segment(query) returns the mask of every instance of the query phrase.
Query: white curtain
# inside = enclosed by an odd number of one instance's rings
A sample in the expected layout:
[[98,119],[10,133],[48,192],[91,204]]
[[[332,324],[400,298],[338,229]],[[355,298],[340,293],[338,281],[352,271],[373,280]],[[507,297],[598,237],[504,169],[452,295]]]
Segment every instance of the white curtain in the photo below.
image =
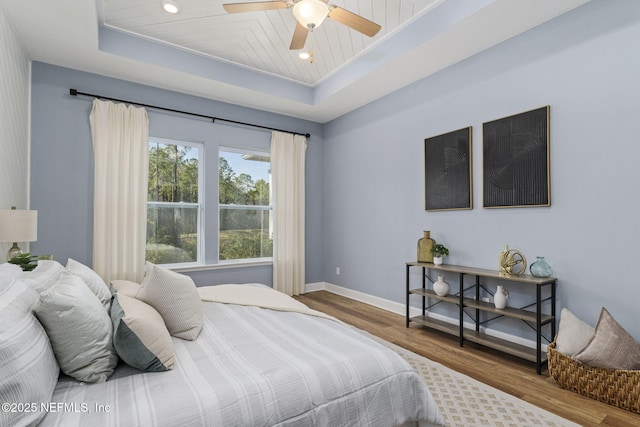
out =
[[296,295],[304,293],[305,281],[305,158],[307,143],[304,136],[274,131],[272,135],[271,146],[271,165],[273,208],[273,238],[274,242],[273,257],[273,285],[275,289],[290,295]]
[[95,99],[90,117],[94,152],[94,216],[93,239],[93,269],[108,283],[113,279],[131,280],[138,283],[142,281],[144,269],[146,234],[146,210],[148,178],[148,117],[145,109]]

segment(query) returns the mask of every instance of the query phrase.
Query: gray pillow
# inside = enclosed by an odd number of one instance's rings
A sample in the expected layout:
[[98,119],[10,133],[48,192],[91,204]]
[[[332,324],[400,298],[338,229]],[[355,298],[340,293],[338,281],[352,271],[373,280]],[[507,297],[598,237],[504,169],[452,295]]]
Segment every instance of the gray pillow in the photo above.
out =
[[104,281],[99,275],[90,268],[79,262],[69,258],[65,269],[70,272],[81,278],[92,292],[96,295],[106,310],[109,312],[111,303],[111,293]]
[[160,314],[151,306],[133,297],[117,292],[114,296],[111,311],[114,335],[114,346],[121,359],[129,365],[141,370],[158,372],[172,369],[174,362],[174,349],[171,337]]
[[96,296],[91,292],[81,278],[66,271],[60,274],[60,278],[48,291],[42,292],[34,307],[36,315],[46,330],[52,345],[54,353],[62,371],[66,374],[80,381],[92,383],[105,381],[113,372],[118,360],[112,341],[112,328],[111,319]]
[[40,411],[40,403],[50,402],[59,374],[59,368],[46,333],[31,311],[31,307],[38,297],[36,292],[19,279],[2,278],[0,282],[0,396],[3,403],[32,403],[37,405],[37,410],[32,412],[22,411],[11,412],[0,410],[0,426],[35,425],[47,414]]
[[640,369],[640,344],[619,325],[607,310],[603,307],[592,338],[586,347],[578,353],[574,355],[574,359],[590,366],[609,369],[632,370],[636,370]]
[[171,335],[186,340],[195,340],[201,331],[203,323],[203,313],[202,302],[193,280],[189,277],[157,266],[151,263],[147,263],[146,275],[136,297],[155,308],[161,315]]
[[594,332],[594,328],[587,324],[576,316],[566,308],[562,308],[558,333],[556,339],[556,350],[561,353],[572,356],[585,348],[593,336]]

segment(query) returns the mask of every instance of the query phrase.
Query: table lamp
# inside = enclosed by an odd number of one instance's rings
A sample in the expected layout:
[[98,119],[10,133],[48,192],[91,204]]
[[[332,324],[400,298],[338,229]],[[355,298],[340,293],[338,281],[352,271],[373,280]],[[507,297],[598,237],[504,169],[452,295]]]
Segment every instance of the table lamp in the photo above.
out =
[[17,210],[14,206],[9,210],[0,210],[0,243],[13,243],[7,254],[7,261],[23,253],[21,249],[18,247],[17,242],[29,242],[37,240],[37,211],[33,210]]

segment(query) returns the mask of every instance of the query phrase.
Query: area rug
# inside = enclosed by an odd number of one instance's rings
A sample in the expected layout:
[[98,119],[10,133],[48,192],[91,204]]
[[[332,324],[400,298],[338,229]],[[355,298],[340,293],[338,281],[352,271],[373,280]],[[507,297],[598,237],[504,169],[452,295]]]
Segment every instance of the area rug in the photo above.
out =
[[398,346],[373,336],[377,341],[396,352],[408,362],[425,380],[430,390],[449,426],[506,426],[523,426],[574,427],[579,425],[558,416],[538,407],[453,370]]

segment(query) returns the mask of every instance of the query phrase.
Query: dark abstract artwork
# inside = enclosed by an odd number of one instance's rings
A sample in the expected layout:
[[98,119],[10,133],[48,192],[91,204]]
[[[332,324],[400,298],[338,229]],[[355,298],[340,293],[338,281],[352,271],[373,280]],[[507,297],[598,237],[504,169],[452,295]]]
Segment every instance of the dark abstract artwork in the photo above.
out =
[[455,209],[472,209],[472,197],[471,126],[441,135],[425,139],[425,209],[429,211]]
[[549,151],[549,122],[550,106],[537,109],[486,123],[483,126],[483,206],[487,208],[518,207],[550,206]]

